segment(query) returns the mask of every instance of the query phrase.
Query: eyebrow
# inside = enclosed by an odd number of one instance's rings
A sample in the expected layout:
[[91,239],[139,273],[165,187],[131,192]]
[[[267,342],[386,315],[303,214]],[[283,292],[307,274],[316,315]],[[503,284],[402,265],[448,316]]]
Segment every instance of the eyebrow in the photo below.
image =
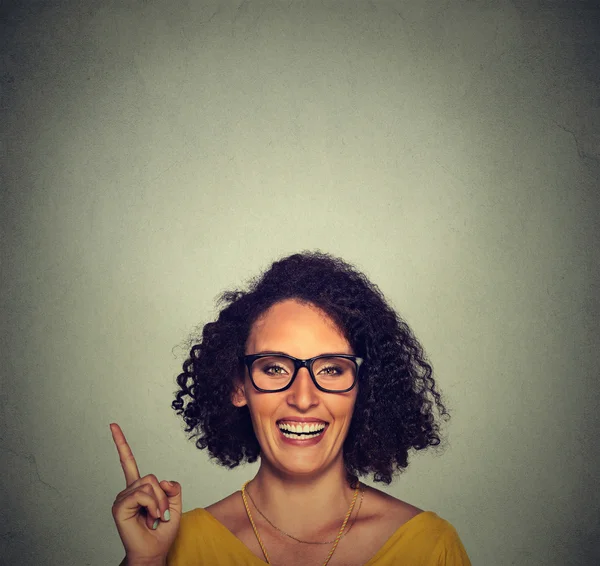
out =
[[[264,351],[259,351],[254,353],[253,355],[262,354],[284,355],[296,358],[287,352],[280,351],[266,350]],[[328,356],[326,355],[334,356],[339,354],[344,355],[356,355],[352,353],[340,352],[324,352],[311,357],[324,356]]]

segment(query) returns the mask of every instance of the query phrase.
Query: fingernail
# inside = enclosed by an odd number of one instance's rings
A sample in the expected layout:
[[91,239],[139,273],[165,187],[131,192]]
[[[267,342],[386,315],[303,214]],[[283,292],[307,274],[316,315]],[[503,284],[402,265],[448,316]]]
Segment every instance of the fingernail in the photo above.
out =
[[165,521],[169,521],[170,519],[170,511],[167,509],[164,513],[164,519]]
[[174,485],[173,483],[167,480],[167,482],[169,485],[169,486],[173,487]]
[[160,521],[158,520],[160,519],[156,519],[153,524],[152,529],[155,530],[156,530],[158,526]]

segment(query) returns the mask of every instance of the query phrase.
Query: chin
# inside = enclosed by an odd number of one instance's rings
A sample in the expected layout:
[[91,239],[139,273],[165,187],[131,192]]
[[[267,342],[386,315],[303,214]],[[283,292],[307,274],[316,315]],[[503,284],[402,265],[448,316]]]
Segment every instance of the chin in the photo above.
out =
[[[275,469],[279,474],[291,478],[299,479],[315,477],[320,475],[334,468],[338,463],[338,459],[331,461],[327,461],[319,460],[302,455],[297,455],[299,456],[282,458],[269,462],[269,466]],[[344,469],[343,459],[339,458],[340,469]]]

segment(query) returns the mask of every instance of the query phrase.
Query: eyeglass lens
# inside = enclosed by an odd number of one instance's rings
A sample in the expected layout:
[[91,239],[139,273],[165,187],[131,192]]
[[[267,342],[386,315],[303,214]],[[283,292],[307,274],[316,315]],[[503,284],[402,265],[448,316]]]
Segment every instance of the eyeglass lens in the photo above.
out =
[[[332,391],[340,391],[350,388],[354,383],[357,371],[355,362],[351,359],[336,357],[327,357],[314,360],[312,370],[318,384],[325,389]],[[266,390],[275,390],[283,388],[288,385],[294,374],[295,368],[293,360],[287,358],[273,355],[256,359],[253,363],[251,368],[253,381],[258,388]]]

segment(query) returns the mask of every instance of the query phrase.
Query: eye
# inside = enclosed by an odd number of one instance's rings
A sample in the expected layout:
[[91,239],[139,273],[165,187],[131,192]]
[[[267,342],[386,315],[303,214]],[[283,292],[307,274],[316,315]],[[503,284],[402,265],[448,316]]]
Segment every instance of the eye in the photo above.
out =
[[282,375],[286,373],[286,369],[280,365],[272,364],[267,366],[263,367],[263,372],[267,374],[274,375]]
[[331,365],[332,366],[327,366],[320,369],[319,374],[323,374],[323,373],[330,376],[338,375],[342,373],[342,371],[339,367]]

